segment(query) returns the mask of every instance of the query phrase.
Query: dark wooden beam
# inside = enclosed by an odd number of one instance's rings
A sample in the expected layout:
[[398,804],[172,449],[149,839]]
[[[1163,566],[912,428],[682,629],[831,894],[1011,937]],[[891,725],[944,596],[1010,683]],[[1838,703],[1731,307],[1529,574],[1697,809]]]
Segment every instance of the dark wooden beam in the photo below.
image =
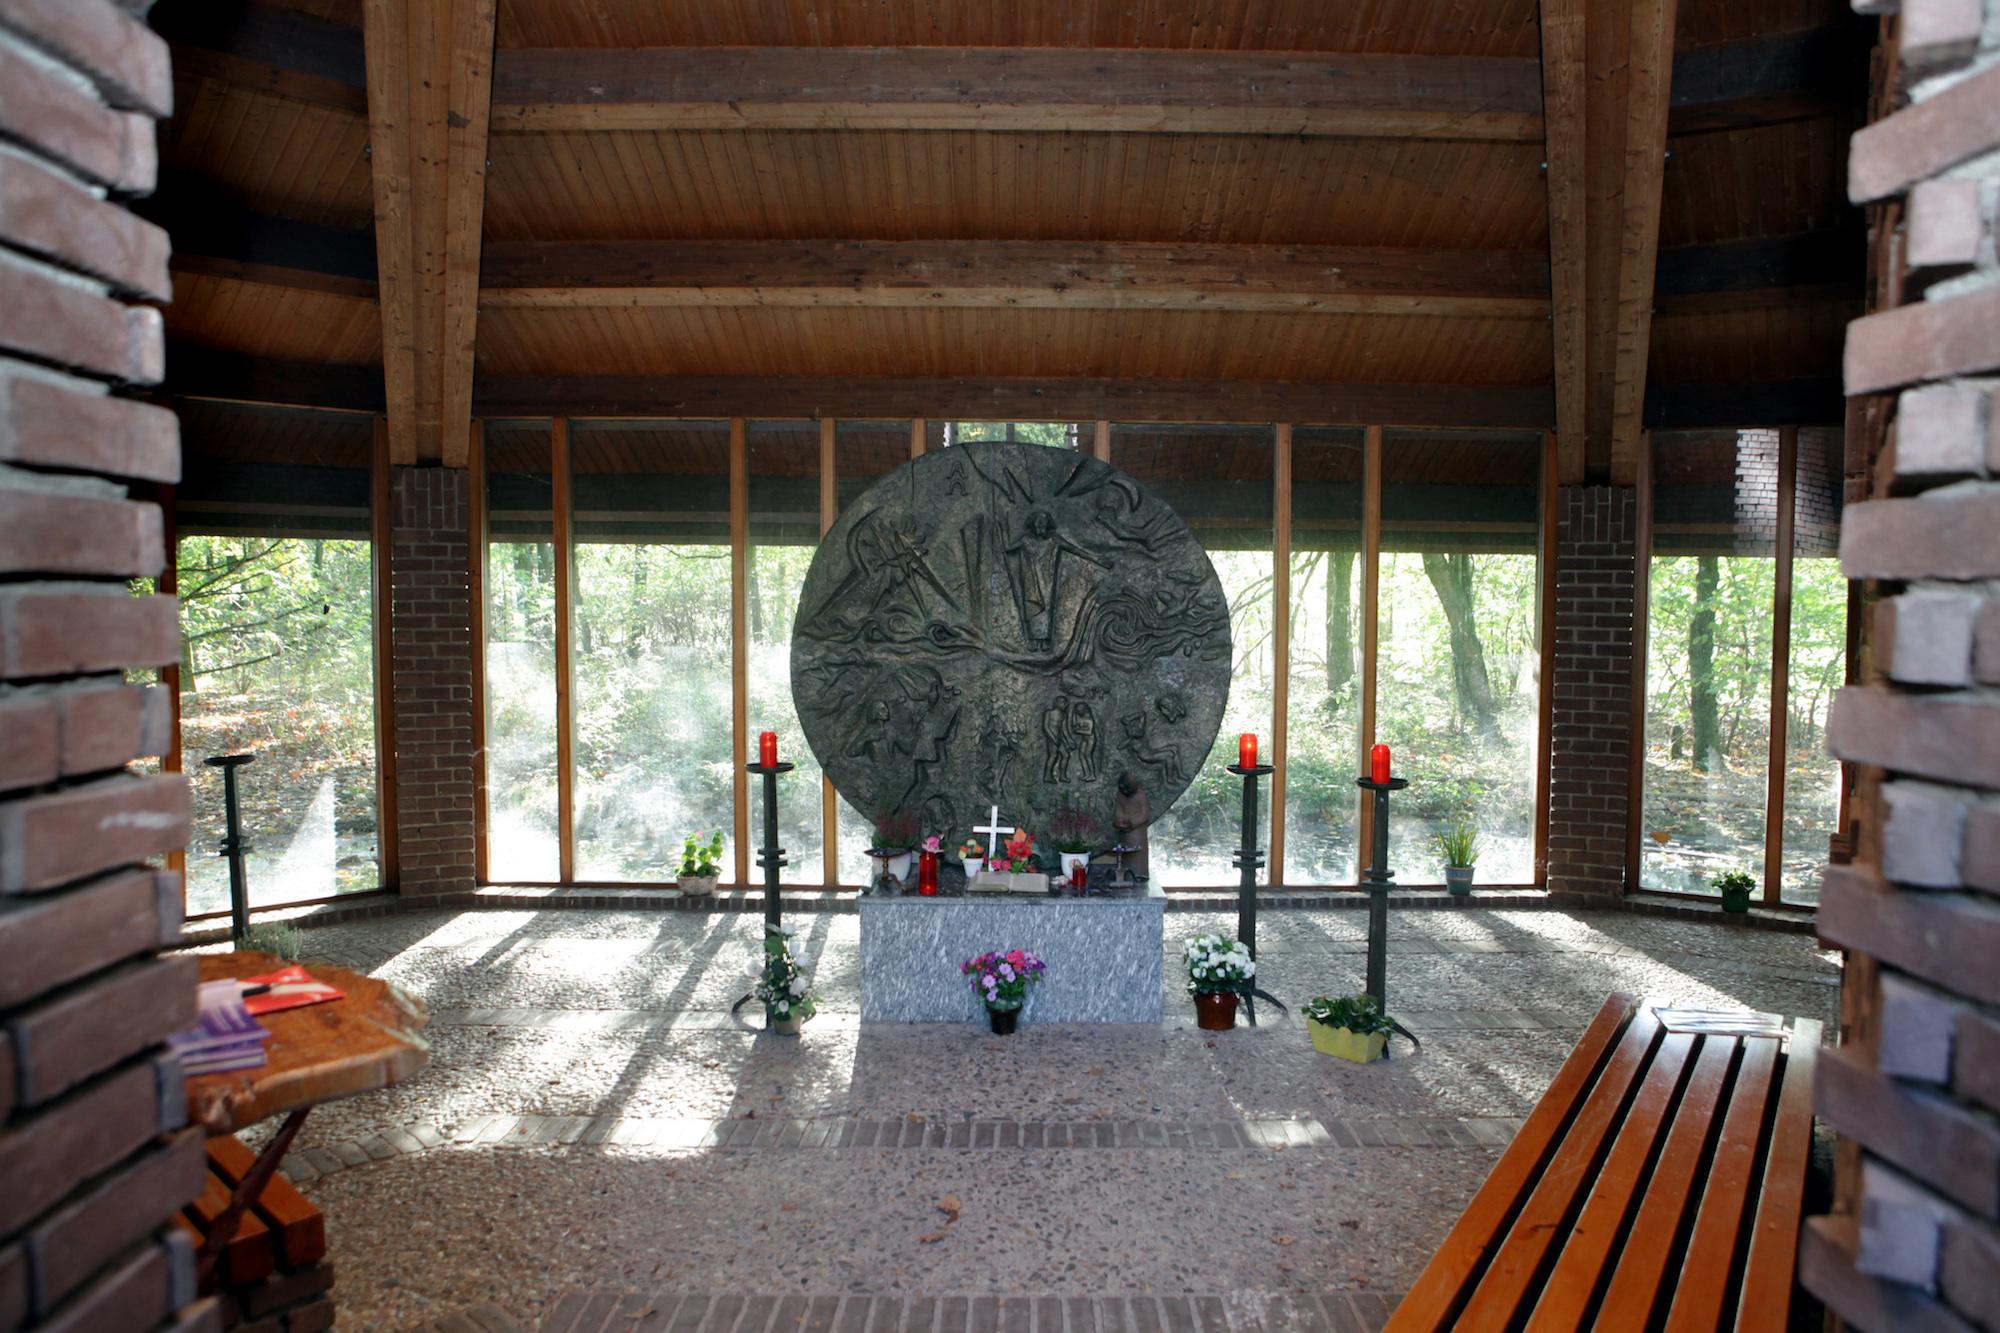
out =
[[362,116],[368,112],[362,30],[287,8],[241,0],[164,0],[150,13],[151,26],[171,43],[175,72],[261,89],[279,96]]
[[1419,385],[1135,379],[1003,379],[800,377],[520,377],[481,378],[475,386],[474,412],[482,418],[553,416],[672,418],[772,417],[873,419],[1106,420],[1130,422],[1295,422],[1300,424],[1547,428],[1553,421],[1552,393],[1547,385],[1486,387],[1443,384]]
[[1538,63],[1530,59],[1162,50],[802,47],[766,48],[537,49],[501,51],[493,90],[496,131],[868,128],[893,129],[1076,130],[1416,137],[1533,142],[1542,137]]
[[1866,239],[1859,226],[1792,235],[1660,250],[1655,275],[1655,306],[1659,314],[1710,313],[1767,306],[1789,300],[1827,296],[1860,298],[1865,277]]
[[1670,135],[1748,127],[1820,115],[1846,107],[1859,107],[1867,86],[1869,23],[1857,20],[1809,29],[1767,34],[1685,50],[1674,56],[1669,121]]
[[1844,389],[1839,377],[1732,384],[1652,384],[1648,389],[1644,423],[1649,430],[1735,429],[1758,427],[1834,425],[1844,421]]
[[488,244],[483,261],[481,304],[487,307],[784,306],[999,307],[1488,315],[1547,316],[1548,262],[1540,252],[1422,250],[1381,248],[945,240],[901,241],[795,241],[645,241]]
[[1618,234],[1618,261],[1609,383],[1611,402],[1608,479],[1618,485],[1634,485],[1639,460],[1654,304],[1654,290],[1664,175],[1677,0],[1639,0],[1632,12],[1625,74],[1623,168]]
[[1587,335],[1589,252],[1587,242],[1586,143],[1587,95],[1586,0],[1539,0],[1545,130],[1546,189],[1548,194],[1552,356],[1556,405],[1557,471],[1564,485],[1584,480],[1589,419]]
[[174,272],[205,274],[369,300],[377,298],[375,243],[372,231],[355,231],[220,207],[182,192],[161,195],[140,205],[141,214],[168,229],[172,246],[170,265]]
[[338,411],[380,413],[386,405],[380,368],[286,361],[242,355],[170,339],[167,349],[167,373],[160,392],[167,397],[318,408]]

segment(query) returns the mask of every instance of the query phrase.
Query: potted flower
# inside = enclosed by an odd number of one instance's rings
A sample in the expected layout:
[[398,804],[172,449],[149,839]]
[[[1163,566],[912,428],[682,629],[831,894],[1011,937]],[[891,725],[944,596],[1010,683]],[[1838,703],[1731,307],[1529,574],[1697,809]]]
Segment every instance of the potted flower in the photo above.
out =
[[816,1013],[818,998],[810,986],[809,975],[812,959],[802,951],[794,951],[792,943],[795,928],[790,926],[766,927],[763,964],[757,973],[758,979],[754,994],[765,1006],[768,1030],[798,1036],[804,1022]]
[[1756,887],[1756,879],[1748,872],[1741,869],[1733,869],[1715,876],[1710,883],[1720,892],[1722,909],[1731,913],[1744,913],[1748,911],[1752,894]]
[[1435,844],[1445,863],[1446,882],[1451,895],[1463,896],[1470,895],[1478,850],[1478,833],[1476,827],[1466,819],[1459,819],[1450,829],[1433,834]]
[[919,824],[915,814],[885,812],[878,813],[875,820],[874,851],[894,853],[883,858],[883,871],[901,882],[907,879],[914,850],[919,840]]
[[[1003,845],[1001,852],[988,861],[986,868],[990,873],[988,885],[1012,892],[1045,892],[1049,886],[1041,873],[1033,835],[1024,829],[1017,829]],[[1005,885],[992,884],[991,875],[1006,876]]]
[[1339,997],[1318,996],[1303,1007],[1314,1048],[1323,1054],[1360,1063],[1369,1063],[1381,1057],[1393,1025],[1372,995],[1362,994]]
[[988,952],[962,963],[961,973],[969,978],[974,992],[986,1006],[992,1031],[1000,1036],[1016,1031],[1020,1011],[1025,1001],[1028,987],[1041,979],[1046,970],[1045,964],[1033,953],[1017,949],[1005,952]]
[[705,895],[712,892],[720,873],[720,860],[723,848],[723,833],[718,829],[705,843],[700,832],[689,834],[684,840],[682,861],[677,878],[677,886],[682,893],[692,895]]
[[1205,1030],[1228,1030],[1234,1027],[1239,996],[1248,989],[1255,972],[1255,964],[1246,946],[1233,937],[1213,933],[1199,935],[1189,940],[1183,951],[1188,974],[1187,988],[1194,1001],[1199,1027]]
[[1088,864],[1090,854],[1100,841],[1101,828],[1097,820],[1065,798],[1057,813],[1051,819],[1048,835],[1060,858],[1060,874],[1064,881],[1072,880],[1076,866]]
[[985,852],[984,845],[974,838],[961,844],[957,851],[968,881],[977,877],[983,867]]

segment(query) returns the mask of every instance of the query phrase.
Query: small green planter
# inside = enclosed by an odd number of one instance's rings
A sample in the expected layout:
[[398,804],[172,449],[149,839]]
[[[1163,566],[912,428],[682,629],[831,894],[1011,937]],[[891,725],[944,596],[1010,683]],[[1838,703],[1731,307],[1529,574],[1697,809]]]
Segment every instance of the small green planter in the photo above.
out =
[[1381,1058],[1388,1040],[1388,1033],[1357,1034],[1345,1027],[1332,1027],[1309,1018],[1307,1022],[1314,1048],[1322,1054],[1358,1063],[1369,1063]]
[[1448,890],[1453,896],[1469,896],[1472,890],[1475,866],[1446,866],[1445,877]]
[[1723,889],[1721,896],[1721,906],[1725,912],[1742,914],[1748,912],[1751,901],[1751,890],[1747,888]]

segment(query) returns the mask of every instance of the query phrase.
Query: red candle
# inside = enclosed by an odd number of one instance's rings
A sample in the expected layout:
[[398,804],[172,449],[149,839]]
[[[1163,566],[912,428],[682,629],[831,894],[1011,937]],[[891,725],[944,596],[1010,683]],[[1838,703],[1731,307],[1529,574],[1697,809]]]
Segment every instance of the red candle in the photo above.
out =
[[777,733],[767,730],[761,733],[759,740],[759,766],[767,768],[775,767],[778,762]]
[[1378,784],[1387,784],[1391,779],[1391,749],[1385,744],[1376,744],[1371,751],[1371,781]]
[[1257,764],[1258,738],[1255,733],[1242,733],[1239,742],[1239,766],[1246,769],[1255,768]]

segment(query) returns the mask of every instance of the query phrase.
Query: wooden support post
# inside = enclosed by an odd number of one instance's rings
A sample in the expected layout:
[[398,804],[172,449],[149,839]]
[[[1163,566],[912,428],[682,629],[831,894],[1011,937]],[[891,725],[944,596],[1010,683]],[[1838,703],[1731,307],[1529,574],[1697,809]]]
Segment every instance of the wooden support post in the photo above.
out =
[[[822,539],[830,529],[838,514],[837,459],[836,442],[837,424],[832,418],[819,421],[819,502],[820,534]],[[839,885],[838,797],[829,777],[822,773],[822,821],[823,825],[822,886],[831,890]]]
[[1617,485],[1633,484],[1639,463],[1666,154],[1667,128],[1677,0],[1640,0],[1632,21],[1627,66],[1627,97],[1613,373],[1610,478]]
[[1556,390],[1556,432],[1560,453],[1556,470],[1562,482],[1576,485],[1584,480],[1587,421],[1587,360],[1585,347],[1586,235],[1586,102],[1585,0],[1540,0],[1546,179],[1549,211],[1549,259],[1552,312],[1551,326]]
[[911,420],[910,435],[910,458],[915,459],[922,456],[925,451],[926,441],[927,421],[921,417]]
[[1275,888],[1285,883],[1285,802],[1288,759],[1288,710],[1291,597],[1290,571],[1292,539],[1292,425],[1283,422],[1274,426],[1274,463],[1273,678],[1271,825],[1270,850],[1266,883]]
[[1793,596],[1795,514],[1798,432],[1794,426],[1779,430],[1779,444],[1770,686],[1767,785],[1762,900],[1774,905],[1782,901],[1783,832],[1788,756],[1789,692],[1789,649]]
[[378,417],[374,423],[370,476],[370,503],[373,679],[375,694],[376,791],[379,888],[394,891],[400,881],[400,854],[398,828],[398,774],[395,759],[395,703],[393,656],[393,596],[392,573],[393,533],[392,491],[393,471],[387,421]]
[[1628,893],[1643,889],[1642,833],[1647,712],[1647,668],[1649,647],[1650,573],[1653,524],[1653,448],[1650,433],[1640,433],[1638,467],[1636,474],[1631,695],[1628,731],[1629,759],[1626,795],[1628,804],[1625,888]]
[[490,712],[486,684],[488,634],[487,607],[487,567],[489,531],[483,422],[473,422],[468,455],[468,549],[474,797],[473,808],[475,884],[489,883],[488,784],[487,744]]
[[1535,884],[1547,888],[1550,810],[1549,789],[1553,755],[1552,734],[1555,666],[1556,610],[1559,554],[1560,461],[1559,438],[1555,432],[1544,432],[1540,462],[1538,554],[1538,714],[1533,873]]
[[1092,451],[1094,456],[1100,461],[1110,463],[1110,425],[1108,421],[1098,420],[1094,424]]
[[555,594],[556,744],[559,851],[558,882],[575,882],[574,830],[573,653],[574,560],[572,530],[569,419],[556,416],[551,423],[552,536],[556,579]]
[[[178,527],[175,488],[170,484],[162,484],[154,488],[162,519],[163,562],[161,572],[155,583],[155,591],[163,595],[178,595]],[[161,771],[167,774],[184,772],[182,729],[181,671],[177,662],[160,667],[159,682],[166,694],[171,724],[167,750],[161,757]],[[166,868],[180,878],[181,916],[186,917],[186,848],[177,847],[167,853]]]
[[750,852],[749,787],[747,766],[748,706],[747,676],[749,668],[747,612],[747,568],[748,480],[745,419],[738,417],[729,421],[729,517],[731,612],[732,714],[730,758],[733,785],[734,881],[739,887],[749,884]]
[[[1357,775],[1369,772],[1369,755],[1376,735],[1379,631],[1379,584],[1382,508],[1381,489],[1382,465],[1382,427],[1369,425],[1364,434],[1363,475],[1364,506],[1362,536],[1362,669],[1360,707],[1360,738],[1356,757]],[[1357,869],[1358,876],[1362,849],[1373,845],[1373,802],[1367,793],[1357,789],[1358,808]]]

